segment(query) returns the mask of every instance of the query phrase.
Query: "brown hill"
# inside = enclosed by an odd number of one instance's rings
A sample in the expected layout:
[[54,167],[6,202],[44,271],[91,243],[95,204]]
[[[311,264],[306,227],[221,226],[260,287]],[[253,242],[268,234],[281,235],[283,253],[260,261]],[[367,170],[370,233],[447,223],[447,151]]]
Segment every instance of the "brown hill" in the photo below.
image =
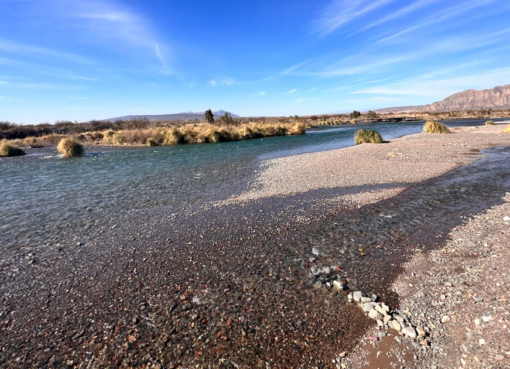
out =
[[423,112],[463,111],[467,110],[494,109],[506,109],[510,108],[510,85],[496,87],[492,89],[480,90],[467,90],[452,95],[441,101],[429,105],[404,107],[398,107],[377,110],[381,113],[392,112],[404,112],[408,111]]

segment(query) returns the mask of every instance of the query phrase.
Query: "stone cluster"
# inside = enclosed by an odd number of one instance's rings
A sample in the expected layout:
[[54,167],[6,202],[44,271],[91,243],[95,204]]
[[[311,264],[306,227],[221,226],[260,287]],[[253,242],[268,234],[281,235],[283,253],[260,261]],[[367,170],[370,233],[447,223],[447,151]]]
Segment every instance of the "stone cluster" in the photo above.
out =
[[378,296],[373,294],[369,296],[360,291],[356,291],[348,295],[349,302],[354,302],[366,313],[368,317],[376,321],[379,327],[389,328],[398,331],[400,335],[404,336],[417,341],[423,346],[429,346],[428,340],[426,339],[427,333],[423,328],[415,326],[412,324],[408,317],[401,315],[397,312],[393,311],[383,302],[377,302]]

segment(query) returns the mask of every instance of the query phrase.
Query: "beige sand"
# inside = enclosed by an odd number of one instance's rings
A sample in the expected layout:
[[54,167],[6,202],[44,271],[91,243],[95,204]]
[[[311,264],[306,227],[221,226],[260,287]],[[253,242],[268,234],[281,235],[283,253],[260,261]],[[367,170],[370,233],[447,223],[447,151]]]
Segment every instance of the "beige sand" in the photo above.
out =
[[[499,123],[493,126],[487,126],[460,128],[455,129],[452,134],[445,135],[420,133],[393,140],[384,144],[365,144],[336,150],[285,157],[266,161],[260,173],[248,192],[226,201],[234,202],[259,199],[265,197],[290,195],[314,190],[332,188],[345,189],[345,194],[339,196],[338,200],[360,206],[373,203],[396,195],[412,185],[446,173],[460,166],[469,164],[480,157],[479,151],[491,147],[510,144],[510,134],[502,133],[507,123]],[[349,188],[365,186],[366,190],[350,196]]]

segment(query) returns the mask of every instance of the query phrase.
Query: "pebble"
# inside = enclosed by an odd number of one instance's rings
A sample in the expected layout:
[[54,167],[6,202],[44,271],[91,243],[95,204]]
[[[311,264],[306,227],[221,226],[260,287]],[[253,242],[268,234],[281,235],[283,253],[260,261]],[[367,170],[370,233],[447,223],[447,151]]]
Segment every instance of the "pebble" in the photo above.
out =
[[375,303],[364,303],[362,306],[363,311],[367,313],[369,313],[373,308],[374,310],[375,304]]
[[451,318],[448,316],[446,315],[442,317],[441,321],[442,323],[446,323],[451,321]]
[[394,329],[398,331],[401,331],[401,326],[399,322],[395,320],[391,320],[393,321],[390,321],[390,326]]
[[506,216],[502,219],[506,222],[510,222],[510,216]]
[[354,301],[359,302],[363,296],[362,292],[361,291],[357,291],[353,293],[353,297]]
[[336,280],[332,282],[334,288],[340,291],[343,291],[345,289],[343,284],[339,281]]
[[413,339],[415,339],[417,336],[415,329],[411,327],[407,327],[403,329],[402,328],[402,333],[407,336]]
[[381,314],[376,310],[375,309],[371,309],[368,314],[371,319],[376,320],[382,320],[384,318],[382,314]]

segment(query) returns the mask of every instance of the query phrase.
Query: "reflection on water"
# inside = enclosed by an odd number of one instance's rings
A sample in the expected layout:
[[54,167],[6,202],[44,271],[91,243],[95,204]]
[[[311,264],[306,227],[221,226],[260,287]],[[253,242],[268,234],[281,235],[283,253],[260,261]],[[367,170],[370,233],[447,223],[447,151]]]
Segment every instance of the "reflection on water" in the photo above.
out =
[[[57,243],[69,235],[84,234],[91,235],[109,222],[118,221],[131,210],[165,206],[179,207],[183,205],[223,198],[246,187],[260,160],[282,156],[321,151],[345,147],[353,144],[354,131],[364,125],[344,127],[330,127],[313,129],[303,136],[289,136],[224,143],[169,147],[133,148],[91,148],[84,158],[66,159],[56,154],[54,149],[30,150],[27,156],[0,159],[0,247],[32,246]],[[393,123],[372,125],[387,139],[420,132],[423,122]],[[481,124],[479,122],[450,122],[449,126]]]

